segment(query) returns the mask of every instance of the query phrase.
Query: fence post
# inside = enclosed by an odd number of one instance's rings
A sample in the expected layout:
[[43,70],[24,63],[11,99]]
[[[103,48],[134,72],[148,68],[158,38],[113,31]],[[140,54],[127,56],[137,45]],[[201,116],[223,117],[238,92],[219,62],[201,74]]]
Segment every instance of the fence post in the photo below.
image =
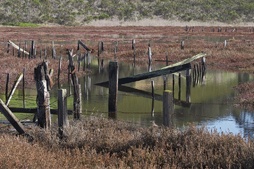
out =
[[58,92],[58,120],[59,134],[61,138],[63,136],[63,132],[64,128],[69,126],[68,118],[67,107],[67,90],[65,89],[59,89]]
[[34,70],[34,76],[36,83],[37,93],[37,97],[38,111],[37,109],[38,125],[41,127],[46,128],[47,131],[51,126],[51,122],[50,105],[50,96],[49,91],[52,83],[51,79],[50,81],[52,74],[51,76],[48,72],[48,63],[44,61],[42,63],[37,66]]
[[178,82],[178,90],[179,88],[178,93],[178,99],[181,100],[181,73],[179,73]]
[[168,126],[168,127],[172,125],[171,120],[172,122],[172,115],[174,111],[173,96],[172,91],[168,90],[165,90],[163,93],[163,124],[164,126]]
[[148,48],[148,55],[149,65],[151,65],[152,61],[152,51],[150,45]]
[[191,90],[191,69],[187,68],[189,69],[186,69],[186,102],[189,103],[191,102],[191,96],[190,98]]
[[23,101],[23,108],[25,108],[25,73],[26,69],[24,67],[23,70],[23,83],[22,87]]
[[155,102],[154,98],[155,100],[154,95],[154,82],[152,79],[151,83],[152,91],[152,105],[151,114],[153,118],[154,116],[154,100]]
[[116,118],[117,107],[117,103],[118,87],[118,62],[114,61],[113,63],[112,60],[109,64],[109,90],[108,107],[108,116],[111,118]]
[[7,73],[6,82],[6,88],[5,93],[6,103],[8,99],[8,92],[9,88],[8,90],[9,86],[9,73]]

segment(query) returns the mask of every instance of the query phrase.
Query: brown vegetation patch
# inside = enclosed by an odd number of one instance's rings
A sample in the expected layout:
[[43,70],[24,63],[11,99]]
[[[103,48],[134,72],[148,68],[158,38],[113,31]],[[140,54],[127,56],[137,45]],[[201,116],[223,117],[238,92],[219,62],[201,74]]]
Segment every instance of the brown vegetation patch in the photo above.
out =
[[53,128],[50,132],[46,132],[37,128],[29,133],[34,137],[34,142],[29,142],[24,138],[4,134],[0,134],[0,148],[1,152],[0,157],[1,168],[254,168],[254,145],[252,141],[243,139],[240,135],[236,136],[228,133],[224,133],[220,134],[215,131],[211,132],[203,128],[191,127],[183,131],[161,127],[154,127],[144,128],[119,121],[115,121],[91,116],[79,122],[72,123],[70,128],[65,130],[65,136],[63,140],[59,140],[57,136],[57,127]]

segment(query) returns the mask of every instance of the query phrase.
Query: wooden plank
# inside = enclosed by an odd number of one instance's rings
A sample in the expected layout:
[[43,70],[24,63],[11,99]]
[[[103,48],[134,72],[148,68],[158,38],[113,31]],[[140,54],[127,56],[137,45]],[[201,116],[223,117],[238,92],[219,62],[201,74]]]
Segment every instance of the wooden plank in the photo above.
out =
[[18,78],[14,84],[10,93],[6,102],[6,106],[8,106],[13,95],[19,83],[22,79],[23,78],[23,74],[24,73],[20,74]]
[[23,54],[29,55],[29,52],[28,52],[21,48],[13,42],[9,40],[8,43],[9,44],[11,45],[18,50],[21,50],[19,51],[25,53]]
[[[21,108],[13,107],[9,107],[9,108],[12,112],[19,113],[29,113],[33,114],[37,112],[37,108]],[[58,109],[50,109],[50,113],[53,114],[57,115],[58,113]],[[67,110],[68,115],[72,115],[73,113],[73,111],[71,110]]]
[[7,106],[8,105],[5,105],[3,101],[0,98],[0,110],[7,119],[13,126],[18,132],[19,134],[23,134],[25,133],[25,129],[24,127],[19,121],[16,117]]
[[[203,53],[201,53],[192,57],[179,62],[162,68],[158,70],[153,71],[141,74],[139,74],[132,76],[119,79],[118,84],[119,85],[120,85],[133,82],[142,80],[151,78],[156,77],[163,75],[170,74],[180,71],[185,70],[191,68],[191,67],[190,63],[195,60],[205,56],[207,55]],[[104,82],[98,83],[95,85],[108,85],[108,81]]]
[[[190,63],[186,63],[188,64],[181,65],[174,67],[170,67],[166,69],[161,69],[154,71],[141,74],[136,75],[129,77],[127,77],[119,79],[118,84],[120,85],[133,82],[147,79],[160,76],[163,75],[169,74],[180,71],[185,70],[191,67]],[[100,83],[95,84],[97,85],[107,85],[108,83],[108,81]]]
[[80,45],[85,49],[88,51],[91,51],[91,49],[86,46],[81,40],[78,40],[78,46],[77,50],[79,50],[79,45]]

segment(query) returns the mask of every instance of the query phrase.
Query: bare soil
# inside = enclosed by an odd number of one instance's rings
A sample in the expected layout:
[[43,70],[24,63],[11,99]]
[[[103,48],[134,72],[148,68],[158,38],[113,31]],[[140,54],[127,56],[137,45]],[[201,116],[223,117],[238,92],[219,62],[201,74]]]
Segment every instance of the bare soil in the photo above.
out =
[[[254,73],[254,31],[253,27],[244,26],[240,27],[234,26],[193,26],[189,27],[181,26],[106,26],[103,27],[97,26],[70,27],[58,26],[44,26],[46,27],[30,28],[8,27],[0,27],[0,61],[0,92],[4,93],[5,89],[6,73],[10,74],[12,84],[18,74],[22,72],[26,68],[25,81],[27,87],[35,88],[33,77],[33,73],[35,66],[45,58],[45,48],[47,51],[47,59],[49,62],[49,68],[55,69],[54,78],[56,80],[59,60],[51,58],[52,45],[52,41],[54,41],[58,56],[63,56],[61,77],[61,81],[67,81],[67,67],[68,63],[67,58],[66,49],[74,49],[74,53],[77,53],[77,41],[82,40],[89,48],[93,49],[93,55],[97,57],[98,41],[104,41],[104,50],[100,57],[105,58],[114,58],[114,50],[116,42],[118,42],[116,55],[119,62],[123,61],[133,63],[133,51],[131,47],[131,42],[134,38],[136,42],[136,58],[137,64],[142,64],[147,63],[147,47],[150,42],[153,55],[153,60],[165,60],[166,54],[172,63],[174,63],[202,52],[207,53],[206,62],[209,69],[221,69],[231,71]],[[9,39],[24,48],[26,40],[28,50],[30,47],[30,41],[34,40],[36,44],[36,49],[37,53],[36,58],[30,59],[26,57],[17,57],[17,50],[14,50],[14,56],[12,48],[7,54],[7,43]],[[253,105],[254,91],[254,83],[247,83],[234,88],[240,93],[237,99],[241,102],[248,103],[248,105]],[[81,76],[86,73],[92,73],[85,71],[79,71],[77,75]],[[184,41],[184,49],[179,48],[181,41]],[[84,48],[80,51],[84,54]]]

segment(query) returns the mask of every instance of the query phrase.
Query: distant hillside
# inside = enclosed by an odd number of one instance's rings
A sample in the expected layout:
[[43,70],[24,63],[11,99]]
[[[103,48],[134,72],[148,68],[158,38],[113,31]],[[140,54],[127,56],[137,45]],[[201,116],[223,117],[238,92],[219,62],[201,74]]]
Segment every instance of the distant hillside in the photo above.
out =
[[228,23],[243,22],[254,22],[254,0],[208,0],[204,1],[200,0],[18,0],[0,0],[0,24],[7,25],[19,25],[23,23],[33,23],[37,24],[46,23],[51,23],[63,25],[81,25],[89,22],[93,20],[110,19],[115,18],[124,21],[135,21],[148,18],[153,18],[172,19],[182,21],[188,21],[192,20],[197,21],[216,21]]

